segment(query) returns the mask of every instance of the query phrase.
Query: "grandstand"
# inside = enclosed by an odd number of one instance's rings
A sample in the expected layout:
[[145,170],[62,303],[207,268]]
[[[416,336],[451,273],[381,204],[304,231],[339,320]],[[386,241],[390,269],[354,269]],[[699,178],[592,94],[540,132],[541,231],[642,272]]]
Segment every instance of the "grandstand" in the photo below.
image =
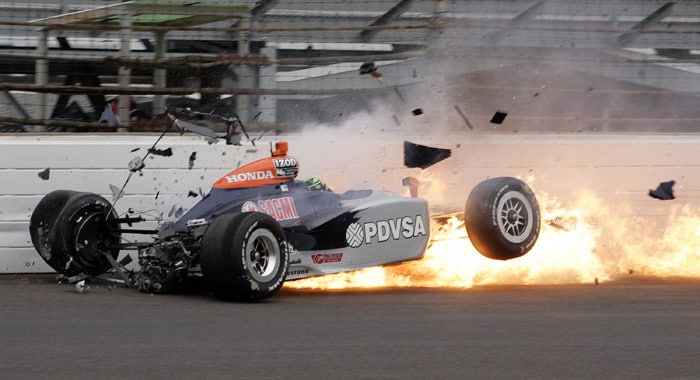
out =
[[[190,107],[204,112],[235,113],[255,128],[291,129],[310,123],[338,123],[357,111],[391,110],[399,127],[417,107],[427,114],[450,114],[446,122],[460,128],[467,126],[475,133],[495,130],[489,119],[496,110],[508,111],[508,124],[498,127],[502,131],[637,131],[696,132],[700,114],[697,104],[700,86],[700,1],[568,0],[487,1],[425,0],[323,1],[319,0],[207,1],[192,3],[173,1],[136,1],[126,2],[89,0],[80,2],[58,1],[0,2],[0,120],[6,131],[73,130],[102,130],[97,120],[108,102],[115,99],[123,130],[138,130],[150,119],[173,107]],[[375,69],[362,75],[360,69],[364,63]]]

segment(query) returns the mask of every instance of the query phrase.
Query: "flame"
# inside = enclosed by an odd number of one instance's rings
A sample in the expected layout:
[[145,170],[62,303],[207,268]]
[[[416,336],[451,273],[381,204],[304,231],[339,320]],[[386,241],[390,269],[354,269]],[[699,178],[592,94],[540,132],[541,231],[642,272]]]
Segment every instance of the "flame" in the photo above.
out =
[[[507,261],[496,261],[481,256],[469,242],[463,223],[458,217],[452,217],[443,226],[433,226],[430,244],[423,259],[393,266],[379,267],[288,282],[285,287],[297,289],[357,289],[395,287],[466,288],[477,285],[498,284],[559,284],[596,283],[615,280],[628,276],[700,278],[700,215],[689,205],[677,205],[669,203],[669,219],[661,222],[635,214],[631,206],[619,202],[609,203],[590,191],[582,191],[568,208],[549,194],[537,194],[541,209],[542,222],[540,236],[533,250],[522,257]],[[649,197],[649,202],[658,202]]]

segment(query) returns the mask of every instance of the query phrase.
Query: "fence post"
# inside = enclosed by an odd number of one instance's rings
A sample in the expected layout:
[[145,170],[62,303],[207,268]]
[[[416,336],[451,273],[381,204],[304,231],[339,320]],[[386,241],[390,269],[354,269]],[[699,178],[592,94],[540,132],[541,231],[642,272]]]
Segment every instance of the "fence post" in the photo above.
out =
[[[35,84],[39,86],[44,86],[48,85],[48,75],[49,67],[47,58],[48,52],[48,36],[49,30],[45,28],[39,28],[37,35],[37,54],[40,58],[35,61]],[[36,118],[42,120],[46,119],[47,95],[45,92],[37,92],[37,103]],[[47,130],[44,126],[38,125],[33,127],[34,131],[43,131]]]
[[[155,34],[156,45],[155,50],[155,59],[163,59],[167,52],[167,42],[165,37],[166,33],[165,31],[157,31]],[[159,68],[153,70],[153,83],[156,88],[165,88],[167,85],[167,69]],[[165,99],[164,95],[155,95],[153,101],[153,107],[152,114],[155,115],[161,114],[165,112]]]
[[[132,21],[130,12],[124,10],[120,15],[120,58],[129,58],[131,53],[131,41]],[[118,102],[119,131],[128,131],[129,122],[130,100],[130,95],[119,95]],[[123,88],[130,86],[130,79],[131,69],[127,66],[120,66],[118,70],[119,86]]]
[[[242,57],[248,56],[250,52],[249,40],[250,38],[250,32],[248,29],[251,25],[251,21],[250,17],[241,17],[240,26],[242,29],[239,34],[237,54]],[[250,66],[246,64],[240,64],[238,67],[238,88],[250,88],[254,87],[253,75]],[[236,111],[240,119],[245,123],[249,121],[250,109],[250,95],[236,95]]]

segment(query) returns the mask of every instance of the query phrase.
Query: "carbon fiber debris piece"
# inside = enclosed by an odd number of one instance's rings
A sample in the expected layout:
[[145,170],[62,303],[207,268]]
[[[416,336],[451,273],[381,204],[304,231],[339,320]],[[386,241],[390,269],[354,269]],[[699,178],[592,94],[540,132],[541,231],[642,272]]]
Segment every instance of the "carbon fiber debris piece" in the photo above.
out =
[[49,180],[50,174],[50,168],[47,168],[37,174],[43,180]]
[[404,141],[404,165],[409,168],[418,167],[424,169],[433,165],[451,156],[451,149],[436,148],[417,144],[408,141]]
[[505,119],[507,115],[507,113],[502,111],[497,111],[493,116],[490,121],[491,123],[498,124],[502,124]]
[[666,182],[661,182],[655,190],[649,190],[649,195],[654,198],[662,200],[670,200],[675,199],[673,192],[673,186],[675,183],[674,179]]

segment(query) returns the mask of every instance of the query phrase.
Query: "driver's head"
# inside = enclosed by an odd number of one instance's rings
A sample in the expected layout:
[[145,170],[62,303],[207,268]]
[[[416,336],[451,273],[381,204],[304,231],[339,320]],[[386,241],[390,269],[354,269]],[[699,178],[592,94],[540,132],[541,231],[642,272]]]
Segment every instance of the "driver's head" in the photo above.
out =
[[308,189],[314,191],[322,191],[327,190],[327,185],[318,178],[314,177],[311,177],[304,180],[305,184],[306,184]]

